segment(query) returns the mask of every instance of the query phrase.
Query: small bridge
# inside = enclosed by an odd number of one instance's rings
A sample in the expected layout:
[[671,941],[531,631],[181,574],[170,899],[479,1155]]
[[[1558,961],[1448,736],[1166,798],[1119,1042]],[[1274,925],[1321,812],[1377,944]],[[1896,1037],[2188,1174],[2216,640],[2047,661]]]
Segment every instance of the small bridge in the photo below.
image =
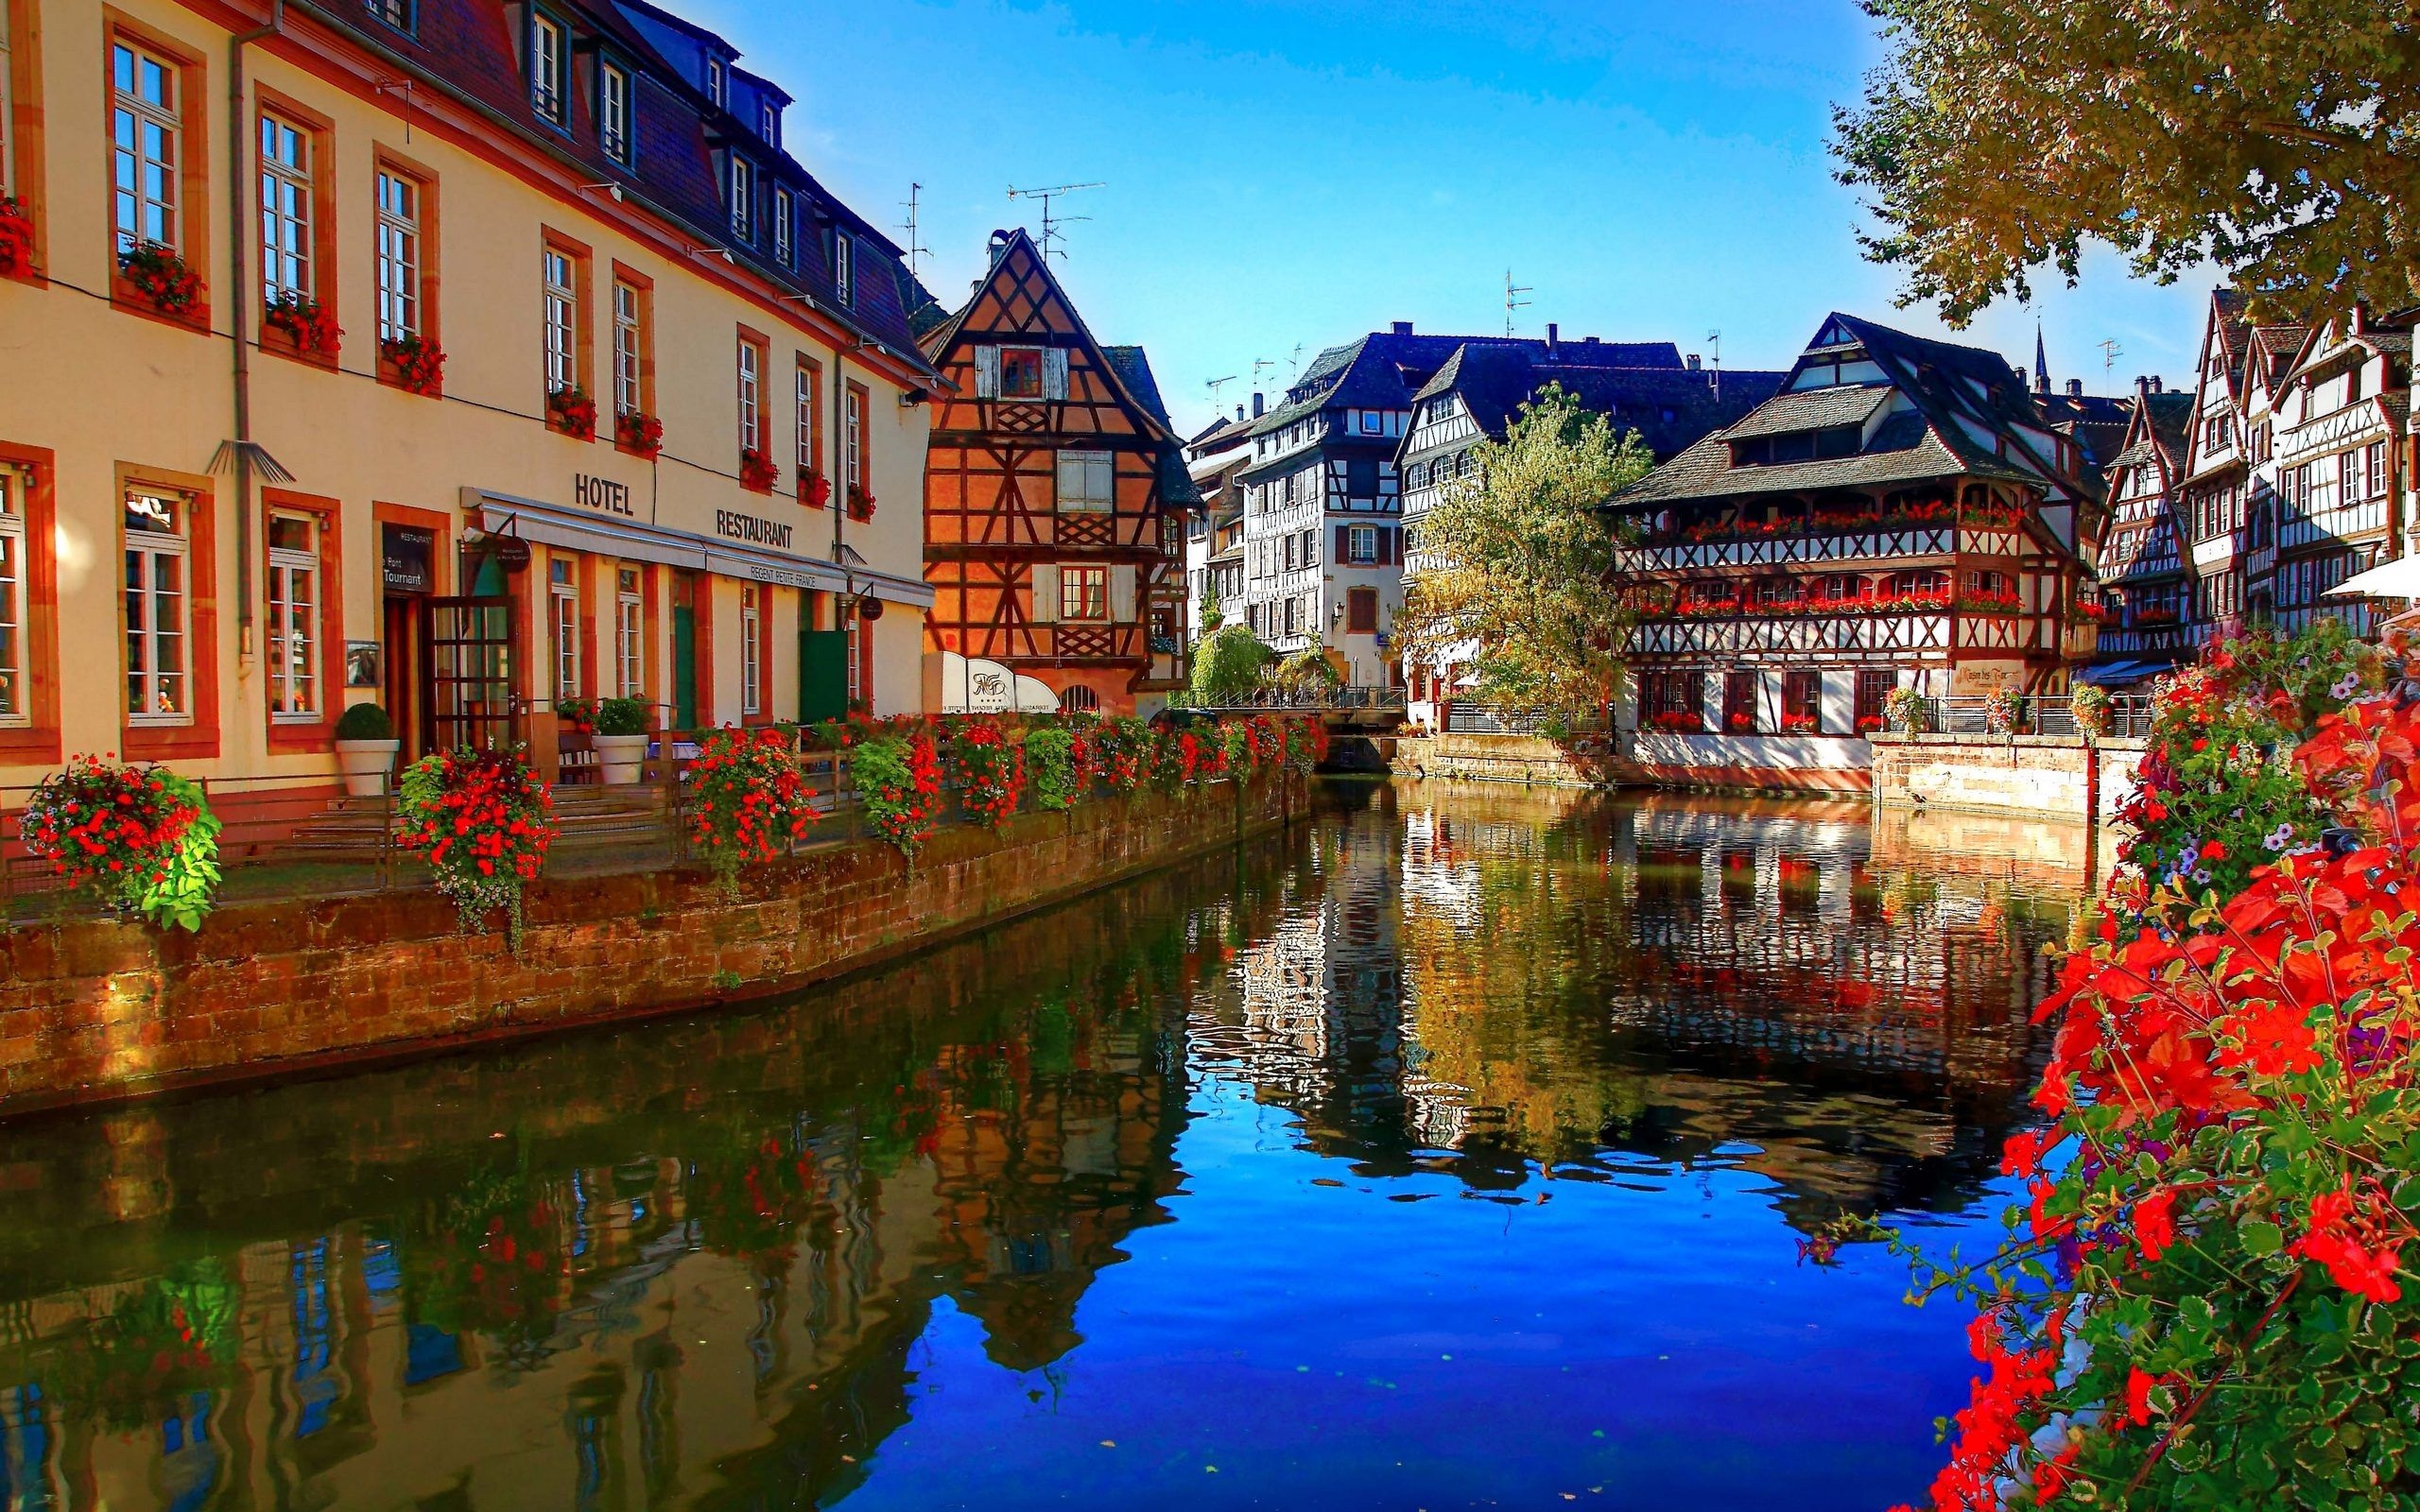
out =
[[1397,687],[1332,687],[1290,691],[1264,690],[1243,697],[1208,705],[1187,706],[1203,714],[1319,713],[1332,736],[1383,737],[1396,734],[1407,721],[1407,691]]

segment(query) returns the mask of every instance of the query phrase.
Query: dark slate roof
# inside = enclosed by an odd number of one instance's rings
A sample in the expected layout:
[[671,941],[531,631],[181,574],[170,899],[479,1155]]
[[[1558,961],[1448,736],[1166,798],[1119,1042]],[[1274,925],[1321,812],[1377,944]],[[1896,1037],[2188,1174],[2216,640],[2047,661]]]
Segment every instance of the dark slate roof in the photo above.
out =
[[[1144,349],[1137,345],[1102,346],[1102,353],[1128,392],[1173,437],[1175,431]],[[1164,506],[1176,508],[1198,507],[1204,501],[1188,470],[1183,446],[1172,440],[1162,447],[1158,466]]]
[[[807,214],[794,241],[796,266],[786,267],[771,259],[769,233],[731,249],[736,265],[778,289],[808,295],[824,312],[915,365],[922,367],[899,279],[900,250],[888,235],[831,194],[795,159],[764,146],[754,124],[719,110],[657,43],[683,37],[702,39],[727,59],[737,55],[711,32],[638,0],[567,0],[555,8],[572,26],[577,49],[604,48],[632,67],[634,163],[626,166],[602,151],[591,91],[572,90],[568,128],[540,118],[532,103],[503,8],[489,0],[416,0],[416,27],[408,32],[383,26],[359,7],[323,9],[322,19],[392,60],[424,89],[445,92],[506,123],[535,149],[573,164],[592,181],[619,183],[630,197],[692,232],[700,245],[721,247],[732,241],[715,151],[726,142],[744,142],[761,168],[798,198]],[[837,297],[823,245],[826,226],[844,228],[858,241],[856,285],[845,308]]]
[[1736,439],[1866,423],[1890,397],[1888,387],[1847,386],[1780,394],[1725,432],[1729,438]]
[[1609,343],[1585,339],[1548,342],[1533,338],[1416,335],[1390,330],[1322,351],[1291,387],[1282,402],[1253,424],[1254,434],[1266,434],[1329,407],[1405,410],[1446,365],[1467,352],[1524,352],[1530,361],[1575,366],[1685,370],[1677,346],[1669,342]]
[[[1735,429],[1708,436],[1616,497],[1614,507],[1622,507],[1688,499],[1891,485],[1962,475],[2044,485],[2045,474],[2022,465],[2027,443],[2010,428],[2017,424],[2047,427],[2034,397],[1998,353],[1917,336],[1836,312],[1819,327],[1819,338],[1837,328],[1884,369],[1895,389],[1916,407],[1886,419],[1858,454],[1844,457],[1770,465],[1732,466],[1730,436],[1809,428],[1804,422],[1768,426],[1760,417],[1776,406],[1796,414],[1805,404],[1804,393],[1786,393],[1769,402]],[[1969,438],[1961,416],[1999,433],[2012,449],[2006,460]],[[1827,360],[1850,343],[1808,347],[1798,367]],[[2097,492],[2098,479],[2060,473],[2057,483],[2078,492]]]
[[[1775,372],[1737,371],[1719,373],[1684,367],[1624,368],[1533,359],[1527,350],[1495,343],[1465,345],[1415,397],[1422,402],[1455,392],[1486,438],[1500,441],[1524,405],[1551,383],[1574,396],[1584,407],[1612,417],[1617,430],[1634,430],[1658,459],[1673,456],[1709,432],[1746,414],[1773,395],[1786,375]],[[1416,453],[1408,438],[1400,459],[1465,448],[1467,439]],[[1564,343],[1556,355],[1596,355],[1596,350]],[[1636,351],[1639,344],[1622,344],[1621,350]]]

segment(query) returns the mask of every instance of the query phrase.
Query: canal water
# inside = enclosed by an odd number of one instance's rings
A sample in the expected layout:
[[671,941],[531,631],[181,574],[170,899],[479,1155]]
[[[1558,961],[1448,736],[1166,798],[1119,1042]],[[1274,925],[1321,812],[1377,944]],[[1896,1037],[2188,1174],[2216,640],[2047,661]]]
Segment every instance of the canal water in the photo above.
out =
[[10,1508],[1361,1508],[1878,1509],[1920,1494],[1938,1460],[1932,1419],[1964,1401],[1963,1314],[1905,1305],[1905,1269],[1871,1246],[1808,1264],[1799,1244],[1840,1212],[1879,1212],[1971,1250],[1997,1230],[1996,1152],[2040,1055],[2027,1023],[2082,885],[2075,831],[1938,815],[1870,821],[1863,804],[1647,799],[1402,783],[1326,789],[1316,824],[786,1004],[577,1036],[340,1078],[0,1127],[0,1503]]

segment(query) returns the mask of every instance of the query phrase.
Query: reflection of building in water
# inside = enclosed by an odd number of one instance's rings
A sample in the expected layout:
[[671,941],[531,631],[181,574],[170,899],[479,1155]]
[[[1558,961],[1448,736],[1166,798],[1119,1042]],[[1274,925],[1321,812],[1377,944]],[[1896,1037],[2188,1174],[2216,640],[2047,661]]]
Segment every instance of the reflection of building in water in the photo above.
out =
[[[0,1272],[24,1288],[0,1305],[0,1507],[830,1505],[911,1407],[908,1351],[942,1296],[982,1324],[989,1357],[1018,1372],[1048,1366],[1077,1342],[1076,1305],[1133,1228],[1165,1220],[1184,1100],[1170,981],[1186,919],[1164,883],[925,959],[913,971],[821,994],[811,1007],[557,1042],[507,1059],[441,1062],[325,1087],[111,1113],[102,1140],[0,1128],[0,1215],[20,1219],[0,1241]],[[149,1194],[112,1222],[59,1222],[39,1211],[112,1184]]]

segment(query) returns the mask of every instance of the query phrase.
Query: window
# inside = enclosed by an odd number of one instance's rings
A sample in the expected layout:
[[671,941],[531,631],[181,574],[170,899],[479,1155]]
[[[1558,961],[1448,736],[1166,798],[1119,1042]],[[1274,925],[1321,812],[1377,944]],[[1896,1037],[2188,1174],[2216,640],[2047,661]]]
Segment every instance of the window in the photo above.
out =
[[1884,728],[1888,700],[1896,684],[1896,674],[1892,670],[1868,668],[1858,671],[1855,688],[1854,715],[1856,730],[1860,734]]
[[1722,728],[1726,732],[1753,733],[1756,727],[1756,696],[1758,674],[1753,671],[1725,672],[1723,679],[1723,710]]
[[183,499],[146,490],[131,490],[124,499],[125,611],[127,711],[130,724],[183,724],[192,722],[187,650],[190,603],[186,581],[189,551],[187,507]]
[[854,305],[854,241],[849,232],[835,228],[833,271],[836,296],[842,306],[846,307]]
[[415,28],[414,0],[368,0],[368,9],[372,15],[389,26],[408,32]]
[[763,452],[762,375],[764,353],[757,342],[743,335],[738,344],[737,354],[738,444],[745,451]]
[[1100,706],[1098,693],[1085,684],[1075,684],[1064,690],[1060,698],[1060,709],[1066,713],[1098,713]]
[[315,672],[320,653],[319,521],[309,514],[271,511],[268,520],[267,648],[269,709],[273,722],[293,723],[317,719],[320,706],[320,692]]
[[1069,512],[1105,512],[1115,508],[1115,460],[1112,454],[1104,452],[1060,451],[1056,460],[1056,493],[1058,509]]
[[1378,532],[1375,526],[1356,524],[1349,527],[1347,558],[1352,564],[1360,565],[1374,564],[1377,559]]
[[578,274],[572,256],[551,245],[542,250],[544,292],[544,353],[545,385],[549,394],[578,387],[577,345],[578,329]]
[[1300,532],[1300,565],[1306,569],[1318,565],[1318,527],[1306,528]]
[[112,43],[114,227],[117,250],[124,252],[149,242],[182,250],[182,70],[179,64],[124,39]]
[[614,289],[614,398],[616,413],[648,413],[647,373],[648,291],[627,279],[616,279]]
[[1041,398],[1043,394],[1043,361],[1040,350],[1028,348],[1002,348],[999,356],[999,396],[1005,399]]
[[1694,730],[1703,729],[1705,676],[1695,669],[1683,670],[1647,670],[1640,675],[1640,721],[1643,726],[1667,729]]
[[555,698],[559,702],[581,696],[579,593],[576,560],[556,556],[549,559],[549,610],[555,674]]
[[541,117],[561,126],[566,118],[567,92],[565,85],[565,69],[568,50],[564,26],[542,12],[533,12],[531,21],[530,82],[532,102]]
[[618,696],[635,698],[644,696],[645,620],[641,571],[626,565],[616,570],[615,636],[616,689]]
[[852,498],[864,488],[865,479],[864,431],[865,390],[853,385],[846,390],[844,402],[843,469],[843,486]]
[[423,221],[425,189],[420,180],[382,165],[376,175],[376,262],[379,336],[382,343],[398,341],[423,333]]
[[732,230],[735,237],[744,242],[752,239],[752,200],[754,182],[754,168],[750,162],[735,154],[730,167],[729,215]]
[[1282,557],[1284,570],[1290,572],[1297,568],[1297,535],[1289,532],[1282,540]]
[[2374,498],[2384,497],[2388,490],[2388,443],[2383,441],[2372,442],[2366,449],[2367,493]]
[[0,464],[0,726],[23,726],[29,723],[27,632],[26,480],[21,472]]
[[1348,590],[1346,624],[1347,632],[1372,634],[1377,632],[1377,590],[1365,588]]
[[2366,471],[2361,455],[2359,451],[2348,451],[2338,457],[2339,482],[2339,499],[2348,505],[2366,497]]
[[1352,458],[1345,463],[1345,493],[1351,499],[1371,499],[1377,496],[1379,472],[1377,460],[1372,458]]
[[760,135],[769,145],[778,146],[779,134],[779,110],[773,102],[767,100],[760,105]]
[[1102,621],[1108,618],[1108,570],[1106,566],[1063,566],[1060,568],[1061,619],[1071,621]]
[[1795,733],[1813,733],[1821,730],[1821,673],[1814,669],[1792,669],[1784,672],[1782,712],[1782,727],[1785,731]]
[[740,664],[743,715],[752,716],[762,713],[760,685],[760,638],[763,627],[761,599],[763,591],[757,584],[743,584],[740,610]]
[[600,146],[612,160],[628,164],[631,160],[631,81],[628,72],[614,63],[603,62],[599,65],[598,124]]
[[1384,418],[1379,412],[1364,410],[1358,413],[1359,429],[1363,435],[1379,435],[1383,431]]
[[794,435],[798,475],[803,481],[810,472],[821,472],[821,428],[818,421],[818,400],[821,387],[819,368],[802,356],[794,371]]
[[307,299],[313,295],[313,137],[308,129],[266,111],[259,116],[260,209],[262,219],[261,249],[264,302],[274,304],[285,299]]
[[788,189],[777,186],[772,195],[772,221],[771,230],[773,252],[776,260],[786,267],[792,261],[792,197]]
[[723,62],[717,59],[708,59],[706,68],[707,93],[712,102],[718,108],[727,104],[727,79]]

